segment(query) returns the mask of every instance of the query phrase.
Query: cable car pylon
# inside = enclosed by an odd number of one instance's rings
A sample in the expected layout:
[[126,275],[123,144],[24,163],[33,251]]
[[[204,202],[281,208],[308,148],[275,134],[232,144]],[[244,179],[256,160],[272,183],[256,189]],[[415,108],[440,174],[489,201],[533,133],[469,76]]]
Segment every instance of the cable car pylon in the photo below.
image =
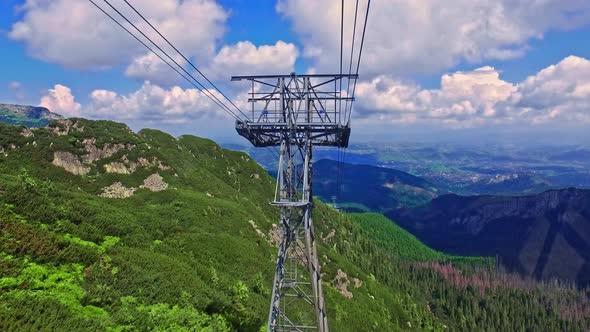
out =
[[234,76],[231,81],[250,81],[252,86],[250,94],[251,114],[247,120],[236,120],[236,131],[257,147],[279,146],[280,150],[275,196],[271,204],[280,208],[280,238],[268,322],[268,331],[302,331],[313,330],[328,332],[328,325],[316,241],[312,219],[313,204],[312,175],[312,156],[313,146],[348,147],[350,128],[340,108],[341,101],[352,101],[353,97],[343,96],[337,88],[342,79],[357,79],[357,74],[299,75],[292,73],[288,75]]

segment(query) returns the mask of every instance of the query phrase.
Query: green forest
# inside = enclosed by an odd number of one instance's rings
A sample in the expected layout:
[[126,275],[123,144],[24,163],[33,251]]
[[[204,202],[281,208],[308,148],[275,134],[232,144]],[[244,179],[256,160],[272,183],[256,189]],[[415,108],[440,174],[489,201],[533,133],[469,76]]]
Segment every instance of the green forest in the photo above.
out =
[[[126,125],[111,122],[74,119],[54,121],[47,127],[30,130],[23,127],[0,124],[0,331],[265,331],[277,249],[271,234],[280,212],[268,203],[274,194],[275,180],[245,153],[226,150],[209,140],[192,136],[173,137],[163,132],[146,129],[134,134]],[[450,256],[433,250],[380,214],[344,214],[315,199],[314,222],[318,238],[330,330],[335,331],[585,331],[590,330],[590,291],[559,283],[530,281],[500,270],[492,258]],[[340,271],[347,276],[344,285],[334,282]]]

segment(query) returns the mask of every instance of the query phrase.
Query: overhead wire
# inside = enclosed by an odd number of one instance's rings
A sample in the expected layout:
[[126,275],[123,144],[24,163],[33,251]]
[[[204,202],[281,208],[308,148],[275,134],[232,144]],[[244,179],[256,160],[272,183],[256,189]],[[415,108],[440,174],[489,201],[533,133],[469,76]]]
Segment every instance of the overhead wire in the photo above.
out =
[[[355,42],[356,38],[356,28],[357,24],[358,10],[359,0],[356,0],[355,6],[355,10],[353,26],[352,38],[349,65],[347,84],[346,97],[349,98],[350,88],[350,83],[351,79],[350,76],[352,73],[352,67],[354,55]],[[341,161],[341,166],[342,170],[338,173],[340,177],[339,184],[340,182],[338,195],[340,195],[342,190],[344,174],[346,170],[346,159],[347,151],[346,147],[343,151]],[[352,105],[353,101],[347,99],[345,102],[345,106],[344,115],[347,119],[349,101],[352,109]],[[349,120],[345,123],[349,126]]]
[[229,98],[208,78],[181,52],[148,20],[131,4],[126,0],[122,0],[138,15],[169,45],[195,70],[216,90],[239,112],[248,120],[248,116],[237,106],[236,106],[234,102]]
[[[362,52],[364,44],[367,24],[369,12],[370,8],[371,0],[368,0],[363,29],[360,46],[359,55],[357,63],[356,70],[355,74],[358,75],[359,70],[362,56]],[[354,97],[358,78],[357,77],[354,81],[352,95],[353,99]],[[348,117],[347,123],[351,122],[350,121],[352,110],[352,104],[351,107]]]
[[[340,84],[338,93],[339,93],[341,97],[342,89],[342,84],[343,62],[343,52],[344,30],[344,0],[342,0],[341,4],[341,8],[340,41],[340,62],[339,73],[340,75],[339,80],[339,84]],[[341,112],[341,107],[342,101],[340,98],[339,103],[339,108]],[[341,117],[342,115],[340,111],[340,117],[339,122],[341,121]]]
[[[340,95],[342,98],[342,83],[343,61],[343,56],[344,34],[344,0],[341,0],[341,10],[340,33],[340,46],[339,77],[339,90],[335,95],[341,94]],[[338,201],[340,197],[341,189],[341,169],[342,163],[341,159],[342,153],[342,148],[338,147],[337,161],[336,184],[336,200]],[[341,97],[338,101],[338,105],[334,105],[339,109],[338,123],[341,124],[342,122],[342,100]],[[346,117],[346,114],[343,116]]]
[[224,108],[228,112],[232,113],[235,117],[239,118],[231,109],[208,89],[198,80],[182,66],[173,58],[157,44],[140,29],[125,16],[107,0],[102,0],[126,21],[145,38],[169,59],[181,69],[185,73],[190,77],[203,89],[203,93],[208,95],[218,101]]
[[[348,72],[349,76],[347,82],[347,90],[346,97],[349,97],[350,91],[350,85],[351,80],[350,76],[352,73],[352,69],[354,53],[356,36],[356,31],[358,11],[359,0],[356,0],[355,9],[353,28],[350,57],[349,66],[349,70]],[[345,117],[348,112],[348,110],[349,100],[347,99],[345,103]],[[351,100],[350,99],[350,104],[352,108],[352,105],[353,101]]]
[[[358,74],[360,66],[365,38],[371,0],[368,0],[363,27],[361,40],[355,72],[356,77],[353,80],[353,88],[350,103],[350,109],[346,100],[344,113],[346,118],[346,125],[349,126],[353,107],[353,100],[355,95],[358,78]],[[347,150],[345,148],[342,154],[339,147],[338,156],[338,171],[337,175],[339,178],[337,181],[337,197],[340,198],[342,187],[342,179],[344,171],[341,170],[345,167],[344,163],[346,159]],[[349,70],[349,75],[352,73],[352,64],[354,56],[354,52],[356,36],[356,32],[358,9],[358,0],[356,0],[353,28],[353,33],[350,57]],[[343,32],[344,0],[342,3],[341,24],[341,67],[342,65],[342,56]],[[350,76],[349,76],[346,97],[349,97],[350,80]]]
[[217,101],[213,99],[206,94],[201,87],[198,86],[186,76],[182,73],[170,63],[166,60],[158,53],[133,33],[96,3],[92,0],[89,0],[92,4],[119,26],[141,44],[178,74],[211,100],[218,106],[229,114],[237,120],[240,120],[240,118],[232,112],[227,112],[223,106]]
[[[200,86],[199,91],[200,91],[211,100],[215,100],[217,105],[221,107],[225,111],[237,120],[243,120],[238,116],[222,101],[212,92],[208,89],[197,79],[173,58],[148,36],[115,7],[107,0],[103,0],[106,4],[146,39],[161,52],[172,62],[181,70],[195,82]],[[104,14],[106,12],[102,8],[98,6],[93,2],[95,6],[99,7]],[[119,24],[120,23],[111,16],[107,15],[112,19]],[[157,53],[152,50],[151,51],[157,55]],[[129,32],[126,28],[125,30]]]

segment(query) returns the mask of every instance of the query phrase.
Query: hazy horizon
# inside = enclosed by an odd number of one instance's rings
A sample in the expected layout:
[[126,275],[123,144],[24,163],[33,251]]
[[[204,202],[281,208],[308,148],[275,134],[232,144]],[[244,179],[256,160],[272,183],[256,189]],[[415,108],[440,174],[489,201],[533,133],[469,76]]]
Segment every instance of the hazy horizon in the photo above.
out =
[[[590,48],[587,42],[590,31],[590,3],[564,3],[557,1],[533,3],[489,2],[456,4],[452,2],[408,2],[407,6],[393,6],[385,0],[373,2],[353,108],[351,142],[398,142],[402,141],[537,145],[542,144],[580,144],[590,140]],[[125,122],[136,130],[147,127],[161,129],[174,135],[189,134],[206,137],[223,142],[242,142],[233,129],[233,119],[139,44],[88,2],[57,0],[48,5],[41,1],[8,0],[0,4],[0,45],[4,51],[0,84],[0,102],[45,106],[62,115]],[[257,2],[256,7],[244,2],[207,0],[178,2],[171,0],[159,3],[137,2],[138,10],[145,13],[240,109],[247,109],[247,86],[229,80],[233,74],[337,73],[340,50],[339,33],[340,1],[285,0]],[[344,17],[347,26],[353,27],[354,6],[345,6]],[[349,55],[353,29],[345,32],[343,54]],[[132,21],[139,22],[140,18],[129,15]],[[265,24],[250,24],[264,19]]]

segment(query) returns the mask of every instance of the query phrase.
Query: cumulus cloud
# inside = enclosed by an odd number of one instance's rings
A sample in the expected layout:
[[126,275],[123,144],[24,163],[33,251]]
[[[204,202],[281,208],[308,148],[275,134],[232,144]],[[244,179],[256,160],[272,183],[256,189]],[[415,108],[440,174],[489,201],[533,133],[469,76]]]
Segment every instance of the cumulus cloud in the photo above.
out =
[[500,74],[495,68],[488,66],[465,72],[458,72],[442,75],[440,89],[423,89],[417,85],[397,80],[387,75],[378,76],[369,81],[360,82],[357,88],[358,105],[354,116],[360,118],[397,123],[429,122],[454,127],[471,127],[493,123],[544,123],[550,121],[570,121],[590,123],[590,61],[581,57],[570,56],[517,84],[510,83],[501,79]]
[[[134,58],[131,64],[126,68],[125,73],[127,76],[142,80],[148,80],[156,84],[167,86],[172,86],[182,83],[186,83],[182,77],[154,54],[150,52]],[[171,57],[182,66],[186,66],[186,61],[184,61],[180,55]],[[165,59],[167,62],[174,66],[176,65],[166,57]],[[179,72],[188,77],[182,70],[178,69]]]
[[[140,120],[145,122],[159,124],[159,123],[168,124],[185,123],[205,118],[226,118],[226,114],[204,94],[195,89],[183,89],[179,87],[173,87],[169,89],[165,89],[149,82],[145,82],[138,90],[126,95],[121,95],[115,92],[107,90],[96,90],[91,93],[89,104],[83,109],[83,113],[88,117],[125,121]],[[220,100],[221,96],[215,93]]]
[[53,89],[48,89],[47,94],[42,97],[40,102],[40,106],[45,107],[51,111],[61,114],[68,117],[78,116],[81,105],[75,101],[75,97],[74,97],[70,88],[59,84],[56,84]]
[[[75,68],[103,68],[126,63],[136,58],[140,63],[145,51],[141,45],[116,25],[89,2],[74,0],[27,0],[21,9],[23,13],[22,19],[14,24],[8,35],[14,40],[24,42],[30,55],[41,60]],[[222,7],[213,0],[150,0],[138,2],[134,4],[151,22],[181,50],[191,57],[208,58],[215,53],[215,43],[224,33],[227,14]],[[134,13],[120,0],[115,0],[112,4],[118,8],[152,38],[158,38],[156,34]],[[106,11],[116,14],[102,3]],[[137,71],[134,76],[140,76]]]
[[[23,42],[32,57],[71,68],[82,69],[104,69],[121,65],[125,67],[125,75],[141,82],[147,80],[159,86],[168,87],[188,83],[153,53],[149,52],[89,2],[74,0],[27,0],[20,8],[21,18],[14,24],[8,34],[11,39]],[[299,52],[294,44],[281,41],[268,45],[255,45],[247,40],[218,49],[218,45],[226,30],[226,25],[229,14],[216,0],[147,0],[134,3],[138,10],[192,62],[214,79],[226,80],[232,75],[265,72],[292,72]],[[135,13],[121,0],[113,0],[113,5],[117,8],[188,71],[193,72],[192,68]],[[105,4],[99,1],[101,7],[118,19],[118,15]],[[131,26],[125,23],[128,29],[137,34]],[[163,58],[172,63],[163,53]],[[160,52],[146,41],[155,51]]]
[[281,41],[277,41],[274,45],[265,45],[257,46],[248,41],[241,41],[236,44],[224,46],[214,58],[209,69],[215,76],[220,77],[224,75],[249,75],[254,74],[289,73],[293,71],[298,54],[297,48],[294,44]]
[[[507,59],[522,56],[527,51],[529,40],[541,38],[546,31],[553,29],[571,29],[590,23],[590,2],[582,0],[502,0],[498,1],[458,0],[441,1],[437,0],[372,0],[363,57],[362,74],[370,76],[386,73],[398,76],[419,73],[431,73],[447,69],[460,62],[476,63],[491,59]],[[337,71],[340,52],[340,20],[341,0],[316,1],[312,0],[278,0],[277,11],[292,22],[294,31],[304,43],[303,55],[315,61],[316,71]],[[355,3],[345,2],[345,58],[349,58]],[[358,35],[367,1],[361,0]]]
[[[268,73],[289,73],[293,71],[298,54],[295,44],[278,41],[273,45],[263,45],[257,46],[249,41],[242,41],[235,44],[223,46],[202,71],[210,78],[227,82],[232,75],[242,75]],[[166,86],[172,86],[181,83],[186,83],[182,77],[151,52],[139,57],[136,57],[126,70],[126,75],[140,79],[147,79],[156,84]],[[172,58],[178,63],[184,66],[186,70],[192,74],[199,80],[205,82],[199,74],[195,73],[179,55]],[[174,64],[167,57],[166,59],[169,63]],[[184,71],[180,70],[182,74],[188,77]],[[231,87],[237,86],[234,83]]]
[[[355,126],[362,133],[382,133],[379,135],[390,135],[390,131],[382,131],[392,124],[417,130],[421,128],[476,128],[482,130],[496,124],[508,128],[555,128],[582,128],[590,123],[590,61],[581,57],[569,56],[558,63],[550,66],[518,83],[513,83],[502,79],[499,71],[487,65],[470,71],[460,71],[442,75],[439,89],[425,89],[416,84],[397,79],[390,75],[381,75],[369,80],[359,82],[353,114]],[[85,106],[76,103],[70,89],[58,84],[42,98],[41,105],[68,116],[81,116],[98,119],[109,119],[142,126],[152,126],[178,132],[178,128],[211,135],[230,134],[232,119],[204,94],[195,89],[183,89],[179,87],[165,88],[149,82],[145,82],[137,91],[125,94],[107,90],[94,90]],[[241,109],[246,109],[246,90],[237,94],[235,102]]]
[[590,121],[590,60],[574,56],[569,56],[556,65],[549,66],[533,76],[529,77],[519,85],[518,103],[516,105],[535,118],[537,122],[543,122],[557,117],[561,117],[576,121]]

